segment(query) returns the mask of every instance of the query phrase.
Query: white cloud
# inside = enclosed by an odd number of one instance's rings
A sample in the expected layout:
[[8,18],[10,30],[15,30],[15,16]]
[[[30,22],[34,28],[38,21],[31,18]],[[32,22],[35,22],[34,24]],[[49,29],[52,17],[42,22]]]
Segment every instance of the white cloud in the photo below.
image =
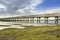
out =
[[[54,8],[43,11],[38,11],[36,10],[36,6],[43,3],[45,1],[43,0],[0,0],[1,1],[0,4],[0,8],[3,8],[6,12],[8,12],[4,14],[3,12],[3,16],[4,15],[6,14],[7,16],[7,13],[10,15],[15,15],[16,14],[17,15],[21,14],[19,15],[24,15],[29,14],[27,15],[34,14],[40,14],[49,13],[53,13],[58,11],[59,12],[60,12],[60,8],[52,9]],[[3,4],[3,5],[2,6],[2,4]],[[10,12],[11,12],[11,13],[10,14]],[[14,13],[14,12],[15,12],[16,13]]]
[[2,0],[4,3],[9,4],[13,1],[15,0]]
[[29,15],[35,13],[36,13],[36,6],[39,4],[43,3],[43,0],[32,0],[30,4],[24,8],[22,9],[20,9],[19,8],[18,13],[19,11],[20,10],[20,13],[29,14]]
[[5,8],[5,6],[1,4],[0,3],[0,8]]
[[38,5],[39,4],[43,3],[43,0],[34,0],[32,1],[30,6],[34,6],[33,7]]
[[[29,14],[27,15],[34,14],[40,14],[49,13],[53,13],[58,11],[59,12],[60,12],[60,8],[53,9],[49,9],[41,12],[42,11],[36,11],[36,6],[43,3],[45,1],[43,0],[1,0],[5,3],[7,4],[5,5],[1,5],[0,3],[0,8],[8,9],[6,10],[9,12],[16,12],[16,16],[17,15],[20,13],[22,15],[24,15]],[[9,15],[12,14],[13,15],[14,14],[15,16],[15,13],[11,14],[13,13],[8,13]]]
[[6,6],[2,4],[0,4],[0,15],[4,13],[6,10]]
[[[0,8],[5,8],[3,9],[7,11],[4,12],[7,12],[9,14],[15,15],[15,12],[17,16],[18,15],[20,11],[20,14],[26,15],[26,12],[28,14],[32,14],[35,13],[36,10],[35,9],[37,5],[43,3],[43,0],[0,0],[0,4],[4,4],[0,6]],[[30,12],[31,13],[29,13],[29,12]],[[4,13],[3,14],[4,16]]]

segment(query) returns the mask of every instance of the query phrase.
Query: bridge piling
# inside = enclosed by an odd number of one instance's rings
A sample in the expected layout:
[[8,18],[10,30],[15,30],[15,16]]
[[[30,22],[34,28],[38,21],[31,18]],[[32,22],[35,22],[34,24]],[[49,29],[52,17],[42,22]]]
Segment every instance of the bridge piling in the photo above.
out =
[[58,17],[56,15],[55,20],[55,24],[58,24]]
[[48,24],[48,17],[45,17],[45,23]]

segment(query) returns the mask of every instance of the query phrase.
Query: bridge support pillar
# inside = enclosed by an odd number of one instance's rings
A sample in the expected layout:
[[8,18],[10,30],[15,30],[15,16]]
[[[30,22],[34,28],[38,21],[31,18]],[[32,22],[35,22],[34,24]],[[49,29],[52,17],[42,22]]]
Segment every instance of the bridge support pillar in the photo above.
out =
[[55,24],[58,24],[58,17],[56,15],[55,20]]
[[45,23],[48,24],[48,17],[45,17]]
[[32,16],[31,22],[34,23],[34,18]]
[[37,17],[37,23],[40,23],[40,17]]
[[40,16],[39,18],[39,24],[40,22]]
[[27,18],[27,23],[29,23],[29,18]]
[[30,18],[29,19],[29,23],[34,23],[34,18],[32,17]]
[[29,18],[29,24],[30,22],[30,16]]

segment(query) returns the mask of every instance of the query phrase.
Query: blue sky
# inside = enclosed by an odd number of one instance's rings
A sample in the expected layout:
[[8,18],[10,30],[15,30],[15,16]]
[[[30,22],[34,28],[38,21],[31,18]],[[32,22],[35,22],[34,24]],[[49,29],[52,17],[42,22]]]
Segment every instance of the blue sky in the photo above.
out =
[[60,7],[60,0],[44,0],[44,2],[43,3],[38,5],[37,8],[38,10],[42,9],[40,10],[45,10],[53,8],[57,8]]
[[60,9],[60,0],[0,0],[0,16],[9,16],[22,15],[31,15],[36,14],[49,13],[50,11],[50,13],[55,11],[59,11]]

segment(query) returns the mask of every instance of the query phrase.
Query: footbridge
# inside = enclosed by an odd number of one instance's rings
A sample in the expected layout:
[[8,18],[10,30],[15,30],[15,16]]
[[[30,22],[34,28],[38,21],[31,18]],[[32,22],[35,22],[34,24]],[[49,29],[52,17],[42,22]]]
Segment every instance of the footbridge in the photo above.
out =
[[49,14],[44,14],[34,15],[30,15],[22,16],[10,17],[4,18],[0,18],[0,21],[4,21],[8,22],[6,21],[10,22],[14,22],[27,23],[41,23],[41,18],[44,18],[44,23],[48,24],[48,20],[50,17],[54,17],[55,19],[54,18],[55,24],[58,24],[60,19],[60,13],[51,13]]

